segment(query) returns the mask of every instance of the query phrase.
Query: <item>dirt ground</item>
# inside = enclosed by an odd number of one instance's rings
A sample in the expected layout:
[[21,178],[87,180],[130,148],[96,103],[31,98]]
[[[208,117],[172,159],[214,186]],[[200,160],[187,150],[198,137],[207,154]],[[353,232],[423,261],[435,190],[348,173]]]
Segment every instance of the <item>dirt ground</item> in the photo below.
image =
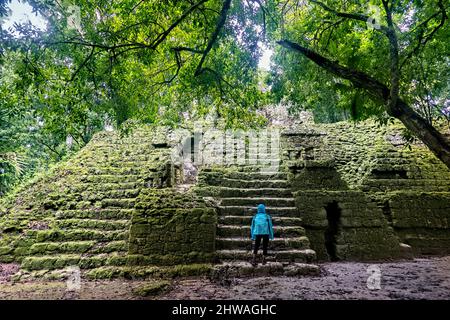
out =
[[[170,291],[152,299],[243,299],[360,299],[443,299],[450,300],[450,256],[445,256],[390,263],[379,263],[375,264],[348,262],[320,264],[322,275],[314,277],[267,277],[240,279],[232,279],[231,285],[225,286],[211,282],[205,278],[178,279],[173,281]],[[68,291],[65,281],[45,281],[19,282],[13,283],[10,278],[12,274],[18,271],[18,266],[13,264],[0,264],[0,299],[143,299],[134,293],[135,289],[147,284],[151,281],[121,279],[100,281],[83,281],[79,291]]]

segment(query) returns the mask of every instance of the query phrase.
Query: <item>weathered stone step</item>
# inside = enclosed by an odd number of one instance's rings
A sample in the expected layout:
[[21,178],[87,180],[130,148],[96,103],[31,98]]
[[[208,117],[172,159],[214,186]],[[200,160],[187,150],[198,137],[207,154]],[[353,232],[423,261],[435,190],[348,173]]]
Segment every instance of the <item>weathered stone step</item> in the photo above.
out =
[[210,189],[214,190],[214,191],[218,192],[218,196],[221,198],[232,197],[255,197],[262,196],[266,197],[270,196],[281,197],[285,196],[286,197],[292,197],[292,193],[291,193],[290,189],[282,188],[240,188],[218,187],[211,187]]
[[61,229],[81,229],[79,228],[88,229],[97,229],[106,231],[115,230],[126,230],[130,224],[130,220],[108,220],[86,219],[65,219],[61,220],[57,220],[53,223],[55,227]]
[[78,183],[72,183],[70,187],[72,191],[77,192],[87,191],[92,192],[103,192],[113,190],[133,190],[141,188],[145,185],[143,182],[137,182],[115,183],[100,183],[96,184],[84,182]]
[[223,178],[221,179],[213,180],[208,182],[209,185],[226,187],[235,188],[289,188],[289,183],[285,180],[245,180],[233,179]]
[[[219,216],[218,219],[220,224],[227,225],[249,225],[250,227],[252,221],[253,215],[244,216],[232,215],[228,215],[226,216]],[[302,226],[302,219],[294,217],[288,217],[272,216],[272,221],[274,226]]]
[[86,219],[109,220],[121,220],[130,219],[135,209],[110,208],[105,208],[101,209],[95,209],[73,210],[69,210],[57,211],[54,216],[60,219],[74,219],[72,218],[81,219]]
[[120,208],[133,208],[135,204],[135,199],[123,198],[121,199],[118,198],[114,199],[103,199],[101,202],[102,209],[103,208],[111,207]]
[[104,242],[110,241],[127,240],[128,238],[128,230],[104,231],[88,229],[75,229],[71,230],[28,230],[27,233],[30,237],[35,237],[36,242],[60,242],[81,241],[94,240]]
[[[309,248],[309,241],[307,237],[303,236],[301,237],[275,238],[269,242],[269,250],[277,250],[300,249],[305,249]],[[221,249],[242,249],[251,250],[252,246],[252,240],[248,237],[216,237],[216,248],[220,250]]]
[[98,150],[100,150],[100,153],[107,157],[113,158],[117,155],[126,159],[131,157],[132,158],[138,156],[144,159],[149,157],[153,158],[157,157],[161,157],[163,155],[170,155],[171,150],[165,149],[156,149],[143,144],[139,145],[140,144],[131,144],[130,146],[124,145],[119,146],[112,144],[102,147],[98,147]]
[[[164,165],[164,160],[159,160],[157,159],[145,161],[135,160],[137,161],[122,161],[119,157],[119,159],[113,161],[106,159],[96,159],[93,161],[84,161],[80,167],[85,171],[95,175],[99,174],[108,175],[112,175],[116,174],[127,175],[134,174],[126,172],[125,168],[134,168],[135,174],[140,174],[144,171],[157,171],[159,167]],[[105,172],[103,174],[103,170],[99,169],[103,168]],[[167,161],[171,161],[168,158]],[[106,173],[109,171],[110,173]]]
[[136,161],[147,162],[153,162],[162,158],[162,154],[158,152],[155,154],[153,150],[149,152],[143,153],[138,153],[126,155],[122,154],[118,154],[112,150],[108,152],[96,151],[96,157],[93,158],[88,156],[78,157],[77,156],[76,160],[84,164],[85,161],[98,160],[96,159],[103,161],[104,163],[112,161],[119,161],[123,160],[125,162],[132,162]]
[[276,172],[281,172],[282,165],[282,161],[280,159],[268,158],[248,158],[250,159],[245,159],[246,163],[245,163],[250,169],[245,173],[256,173],[267,172],[269,171],[272,175]]
[[106,242],[98,242],[87,252],[92,254],[109,253],[123,253],[127,254],[128,252],[128,237],[127,240],[122,240]]
[[128,199],[131,198],[135,198],[139,195],[140,189],[137,188],[135,189],[110,190],[104,191],[97,191],[95,195],[94,195],[88,190],[84,192],[81,194],[83,198],[83,199],[87,199],[89,200],[94,199],[94,200],[107,198],[116,199],[124,198]]
[[[217,225],[217,236],[222,237],[250,237],[250,225]],[[297,226],[273,226],[274,237],[294,237],[305,236],[305,231],[303,227]]]
[[262,203],[266,205],[264,206],[271,207],[295,207],[295,198],[269,197],[231,197],[229,198],[225,198],[221,199],[221,206],[256,206]]
[[58,242],[44,242],[33,244],[30,248],[30,254],[37,255],[47,255],[56,253],[61,254],[73,254],[90,253],[95,254],[106,253],[119,252],[125,254],[127,251],[128,245],[126,240],[122,240],[120,241],[114,241],[102,243],[94,241],[80,241]]
[[[231,215],[242,216],[253,215],[257,212],[257,208],[254,202],[251,206],[240,206],[236,205],[224,206],[219,206],[219,215],[225,216],[226,215]],[[274,207],[266,206],[266,212],[274,218],[277,216],[288,217],[299,217],[300,215],[299,211],[295,206],[281,207]]]
[[106,166],[108,167],[97,166],[93,165],[92,167],[88,167],[86,171],[87,171],[88,174],[93,175],[116,175],[114,174],[123,175],[139,175],[144,173],[153,168],[153,166],[151,165],[144,165],[136,164],[136,166],[126,167],[127,166],[120,167]]
[[280,154],[280,149],[278,148],[271,148],[270,146],[265,148],[264,147],[258,148],[250,148],[234,150],[232,152],[229,150],[224,149],[224,152],[231,157],[231,155],[236,155],[240,157],[244,157],[244,153],[246,158],[251,157],[268,157],[278,155]]
[[[228,161],[229,164],[235,166],[233,172],[256,172],[260,169],[258,166],[264,165],[273,161],[276,162],[281,162],[281,158],[279,154],[262,153],[258,154],[251,154],[247,153],[244,155],[239,155],[239,158],[231,158],[223,157],[224,161]],[[260,162],[257,160],[263,160]]]
[[[74,165],[78,166],[84,169],[93,169],[110,167],[115,169],[126,168],[132,168],[136,165],[150,168],[154,167],[158,165],[162,165],[166,161],[170,161],[170,156],[157,157],[153,157],[146,159],[142,159],[130,157],[126,159],[119,154],[114,154],[112,159],[108,156],[104,156],[100,155],[94,158],[78,158]],[[123,159],[123,167],[119,166]],[[135,169],[139,169],[139,167],[135,167]]]
[[85,253],[95,245],[96,241],[69,241],[67,242],[45,242],[37,243],[33,244],[30,248],[30,254],[37,255],[57,253],[64,254],[71,253],[69,254],[81,253]]
[[216,179],[224,178],[226,179],[249,180],[258,180],[262,181],[275,180],[287,180],[287,172],[261,172],[259,168],[257,172],[240,172],[236,171],[228,172],[216,172],[212,171],[212,172],[203,171],[199,174],[205,176],[205,181],[210,181]]
[[248,173],[258,173],[270,171],[268,172],[273,173],[277,171],[281,171],[280,169],[282,166],[282,162],[278,157],[277,159],[271,158],[248,158],[250,159],[246,159],[246,165],[252,169],[249,169]]
[[[310,262],[315,261],[316,257],[315,251],[310,249],[289,249],[291,250],[273,251],[268,251],[267,261],[300,262]],[[217,250],[216,253],[217,258],[222,261],[250,261],[253,257],[252,251],[246,250]],[[262,253],[261,249],[260,247],[259,254]]]
[[250,165],[253,164],[260,164],[281,163],[281,158],[279,154],[267,154],[261,153],[263,154],[251,155],[251,154],[246,157],[246,164]]
[[[135,198],[123,199],[113,199],[91,200],[85,200],[74,198],[69,195],[68,194],[67,198],[60,199],[55,205],[48,207],[55,209],[59,211],[80,210],[87,210],[110,209],[130,209],[134,208],[134,204]],[[52,204],[52,202],[49,203]]]
[[39,256],[25,257],[22,261],[21,268],[28,270],[43,270],[41,269],[51,270],[63,268],[69,266],[78,266],[83,269],[87,269],[96,268],[102,266],[122,266],[127,264],[127,258],[126,254],[119,254],[113,253],[111,254],[102,254],[86,256],[79,254],[67,254],[63,255],[59,254],[43,256]]
[[117,146],[122,145],[121,149],[125,148],[131,145],[132,146],[137,149],[140,146],[147,146],[148,149],[151,144],[153,140],[151,138],[153,137],[151,133],[147,131],[147,135],[137,136],[133,132],[132,136],[121,137],[113,131],[114,136],[102,136],[94,141],[94,145],[97,147],[103,147],[114,146],[117,150]]
[[269,144],[268,145],[250,146],[247,149],[249,153],[255,153],[264,151],[269,152],[269,151],[273,153],[278,152],[280,151],[280,147],[279,145],[275,145],[273,146]]
[[[70,192],[70,198],[79,200],[88,201],[97,201],[105,199],[132,199],[137,197],[140,193],[140,189],[128,189],[116,190],[96,191],[85,189],[86,190],[81,190],[77,192]],[[64,199],[68,194],[60,194],[60,198]]]
[[448,191],[450,186],[450,181],[447,179],[442,179],[442,177],[437,177],[434,179],[370,179],[368,178],[363,181],[362,187],[366,190],[371,190],[371,188],[376,190],[382,188],[382,190],[401,190],[406,188],[410,189],[421,190],[425,187],[434,191]]
[[255,267],[248,262],[226,262],[221,264],[215,265],[213,270],[211,273],[211,277],[213,281],[222,281],[230,278],[251,277],[274,276],[316,276],[320,275],[320,268],[317,266],[312,264],[296,263],[292,263],[288,265],[283,265],[283,263],[277,262],[269,262],[264,265],[259,264]]
[[259,169],[258,172],[231,172],[227,174],[224,174],[225,178],[237,179],[248,180],[260,180],[264,181],[271,180],[287,180],[287,173],[283,172],[261,172]]
[[[95,156],[98,155],[101,160],[111,160],[109,161],[119,160],[122,158],[128,161],[128,159],[145,159],[149,157],[152,158],[158,158],[165,155],[170,155],[171,149],[156,149],[145,147],[147,146],[133,144],[129,146],[122,145],[108,144],[110,145],[99,146],[95,145]],[[90,159],[96,159],[96,157],[93,157],[91,150],[87,150],[91,153],[82,153],[80,157],[81,160]]]
[[[107,141],[109,140],[101,141],[104,142],[95,145],[96,151],[102,152],[106,154],[117,153],[127,155],[142,154],[148,154],[149,151],[153,153],[155,152],[168,152],[165,150],[155,150],[155,148],[151,147],[152,143],[153,142],[149,141],[138,143],[134,140],[130,139],[129,141],[123,140]],[[144,149],[143,146],[147,146]]]
[[248,154],[260,154],[258,153],[267,154],[273,154],[280,153],[280,147],[278,146],[264,145],[260,145],[262,146],[258,146],[252,147],[254,146],[249,146],[246,150]]
[[[267,180],[267,176],[272,176],[272,179],[276,179],[278,174],[286,172],[287,168],[284,164],[284,162],[278,159],[277,160],[265,159],[243,159],[246,161],[240,165],[240,171],[230,171],[223,173],[225,178],[235,179],[227,175],[232,173],[243,177],[244,180],[251,180],[253,175],[256,180],[260,179],[262,176],[262,180]],[[279,175],[279,179],[285,180],[287,176],[281,175],[281,178]]]
[[138,182],[142,179],[140,175],[84,175],[86,176],[78,177],[79,181],[90,183],[123,183]]

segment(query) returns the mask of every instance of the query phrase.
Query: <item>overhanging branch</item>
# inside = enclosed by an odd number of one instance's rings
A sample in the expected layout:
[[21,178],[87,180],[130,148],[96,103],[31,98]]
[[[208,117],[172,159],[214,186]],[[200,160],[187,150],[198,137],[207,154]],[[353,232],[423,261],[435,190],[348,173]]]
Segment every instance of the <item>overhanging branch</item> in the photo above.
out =
[[[432,15],[428,18],[415,27],[412,31],[418,30],[417,42],[413,49],[408,52],[405,56],[399,68],[402,69],[404,65],[413,55],[417,55],[433,37],[439,29],[440,29],[444,26],[445,22],[448,18],[445,7],[442,0],[438,0],[438,6],[440,10]],[[438,17],[441,14],[441,18],[438,25],[434,27],[432,31],[425,35],[425,31],[430,21]]]
[[388,110],[393,110],[397,104],[397,101],[399,93],[400,74],[399,67],[399,56],[398,41],[393,21],[391,8],[389,8],[389,0],[382,0],[383,6],[385,10],[387,23],[388,26],[386,35],[387,35],[389,41],[390,55],[390,67],[391,85],[389,97],[388,102]]
[[[318,5],[324,9],[324,10],[329,12],[339,17],[363,22],[367,22],[370,17],[366,15],[357,13],[354,13],[340,12],[328,6],[322,2],[320,1],[314,0],[310,0],[310,3],[311,2]],[[384,26],[380,26],[380,29],[374,29],[386,34],[388,29]]]
[[287,40],[282,40],[277,43],[284,47],[297,52],[303,55],[321,67],[337,76],[351,81],[355,87],[365,89],[373,99],[384,104],[388,113],[392,116],[398,119],[410,130],[449,168],[450,168],[450,143],[441,133],[416,112],[404,101],[397,97],[395,106],[389,103],[390,93],[391,90],[387,86],[363,72],[351,69],[329,59],[309,49]]
[[219,35],[226,21],[227,15],[231,5],[231,0],[225,0],[223,5],[221,11],[220,15],[217,21],[216,27],[209,41],[205,50],[204,51],[200,61],[195,71],[194,75],[197,76],[202,73],[202,67],[207,55],[211,50]]
[[318,65],[339,77],[346,79],[352,82],[356,87],[368,90],[376,100],[383,102],[387,101],[389,94],[389,89],[382,83],[363,72],[351,69],[329,59],[307,48],[288,40],[282,40],[277,42],[277,43],[286,48],[299,52]]
[[179,17],[168,29],[157,37],[154,41],[152,45],[151,44],[152,49],[156,49],[157,46],[166,39],[166,38],[175,27],[176,27],[188,16],[196,9],[200,6],[208,1],[209,0],[200,0],[200,1],[192,6]]

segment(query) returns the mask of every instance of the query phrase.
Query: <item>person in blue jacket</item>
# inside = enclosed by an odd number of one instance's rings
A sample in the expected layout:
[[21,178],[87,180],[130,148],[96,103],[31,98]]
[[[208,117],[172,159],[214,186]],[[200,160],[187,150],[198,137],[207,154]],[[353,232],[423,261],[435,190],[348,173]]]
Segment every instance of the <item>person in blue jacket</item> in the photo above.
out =
[[251,229],[251,239],[255,241],[253,253],[253,258],[252,263],[255,267],[257,264],[256,259],[259,248],[262,240],[263,246],[263,256],[262,263],[265,264],[266,262],[267,251],[269,240],[273,240],[273,229],[272,220],[270,215],[266,213],[266,209],[264,204],[259,204],[257,208],[257,212],[254,216],[252,220]]

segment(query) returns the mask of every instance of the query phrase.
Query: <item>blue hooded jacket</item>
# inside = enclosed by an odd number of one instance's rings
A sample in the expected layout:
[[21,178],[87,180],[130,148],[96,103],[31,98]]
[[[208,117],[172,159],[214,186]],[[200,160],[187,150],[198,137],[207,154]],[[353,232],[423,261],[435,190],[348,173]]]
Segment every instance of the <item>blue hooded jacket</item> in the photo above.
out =
[[265,210],[265,206],[263,204],[259,204],[257,208],[257,212],[255,215],[252,220],[251,231],[251,239],[255,241],[256,235],[268,235],[271,240],[274,238],[273,233],[273,228],[272,221],[270,215],[267,214]]

